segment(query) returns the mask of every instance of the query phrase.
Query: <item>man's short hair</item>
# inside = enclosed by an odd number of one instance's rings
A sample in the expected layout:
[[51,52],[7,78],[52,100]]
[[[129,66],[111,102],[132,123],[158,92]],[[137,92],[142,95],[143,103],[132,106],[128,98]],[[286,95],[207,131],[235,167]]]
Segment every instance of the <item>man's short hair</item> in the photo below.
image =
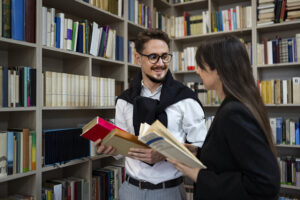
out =
[[135,41],[135,47],[137,52],[142,52],[144,48],[144,44],[153,39],[156,39],[164,41],[168,46],[169,48],[170,39],[166,33],[158,29],[146,29],[143,31],[139,32],[137,39]]

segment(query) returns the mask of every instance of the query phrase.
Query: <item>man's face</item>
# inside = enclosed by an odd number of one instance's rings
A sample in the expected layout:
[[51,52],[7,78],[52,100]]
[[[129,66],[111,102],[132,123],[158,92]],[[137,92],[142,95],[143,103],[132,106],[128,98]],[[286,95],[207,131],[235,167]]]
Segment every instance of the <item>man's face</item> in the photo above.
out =
[[[154,64],[152,64],[149,60],[147,56],[143,56],[137,53],[138,61],[141,66],[143,77],[143,79],[148,79],[153,82],[161,82],[164,78],[168,70],[168,67],[169,63],[164,63],[160,57],[158,61],[158,62]],[[167,44],[164,41],[156,39],[153,39],[144,44],[144,49],[142,53],[141,51],[142,54],[147,55],[156,54],[160,56],[164,54],[169,53],[169,49]]]

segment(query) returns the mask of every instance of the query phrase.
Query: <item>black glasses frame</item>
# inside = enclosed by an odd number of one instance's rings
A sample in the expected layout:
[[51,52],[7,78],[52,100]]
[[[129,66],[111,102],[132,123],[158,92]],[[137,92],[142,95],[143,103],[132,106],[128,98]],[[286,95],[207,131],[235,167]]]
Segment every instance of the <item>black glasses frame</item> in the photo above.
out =
[[[166,63],[170,63],[170,62],[172,59],[172,57],[173,55],[169,53],[163,53],[161,56],[157,54],[153,53],[148,55],[138,52],[141,56],[143,56],[147,57],[149,62],[152,64],[156,64],[159,60],[161,58],[163,63],[166,64]],[[150,59],[151,54],[152,55],[157,55],[158,57],[156,61],[157,62],[151,62]],[[170,58],[171,56],[170,61],[166,62],[164,61],[162,57],[166,55],[166,54],[170,56]]]

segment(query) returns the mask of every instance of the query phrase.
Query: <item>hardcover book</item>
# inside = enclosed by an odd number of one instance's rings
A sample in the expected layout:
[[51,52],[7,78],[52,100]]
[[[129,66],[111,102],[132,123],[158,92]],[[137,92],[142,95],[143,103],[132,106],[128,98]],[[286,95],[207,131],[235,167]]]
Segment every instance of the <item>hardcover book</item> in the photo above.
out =
[[151,126],[146,123],[142,123],[141,125],[139,137],[127,132],[122,130],[116,126],[106,121],[99,117],[93,118],[93,120],[83,127],[83,131],[81,135],[83,137],[90,140],[95,141],[99,139],[103,139],[102,144],[107,146],[109,145],[113,146],[116,150],[115,154],[118,155],[119,154],[127,156],[129,149],[133,147],[138,148],[151,148],[159,152],[166,157],[186,164],[191,167],[206,168],[185,146],[176,139],[173,135],[162,123],[157,120]]
[[102,139],[107,135],[114,129],[116,128],[119,129],[118,127],[112,124],[97,116],[98,117],[96,117],[82,128],[82,132],[81,136],[85,138],[94,142],[99,139]]

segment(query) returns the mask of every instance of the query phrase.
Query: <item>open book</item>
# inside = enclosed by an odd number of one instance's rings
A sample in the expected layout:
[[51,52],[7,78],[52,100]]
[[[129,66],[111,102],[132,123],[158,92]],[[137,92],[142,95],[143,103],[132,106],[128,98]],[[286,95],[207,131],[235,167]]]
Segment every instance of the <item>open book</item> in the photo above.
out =
[[142,123],[140,129],[139,137],[127,132],[108,122],[99,117],[97,117],[83,127],[83,132],[81,136],[93,141],[95,141],[100,138],[102,140],[102,144],[106,146],[113,146],[116,150],[115,155],[120,154],[128,157],[128,152],[130,148],[151,148],[159,152],[166,157],[183,163],[191,167],[206,168],[185,146],[176,139],[173,135],[162,123],[157,120],[151,125],[146,123]]
[[205,168],[206,168],[183,144],[176,139],[173,135],[160,121],[156,120],[151,126],[149,124],[145,123],[141,124],[140,129],[140,131],[139,140],[146,144],[146,145],[159,152],[166,157],[180,162],[185,164],[191,167],[200,168],[200,169]]

